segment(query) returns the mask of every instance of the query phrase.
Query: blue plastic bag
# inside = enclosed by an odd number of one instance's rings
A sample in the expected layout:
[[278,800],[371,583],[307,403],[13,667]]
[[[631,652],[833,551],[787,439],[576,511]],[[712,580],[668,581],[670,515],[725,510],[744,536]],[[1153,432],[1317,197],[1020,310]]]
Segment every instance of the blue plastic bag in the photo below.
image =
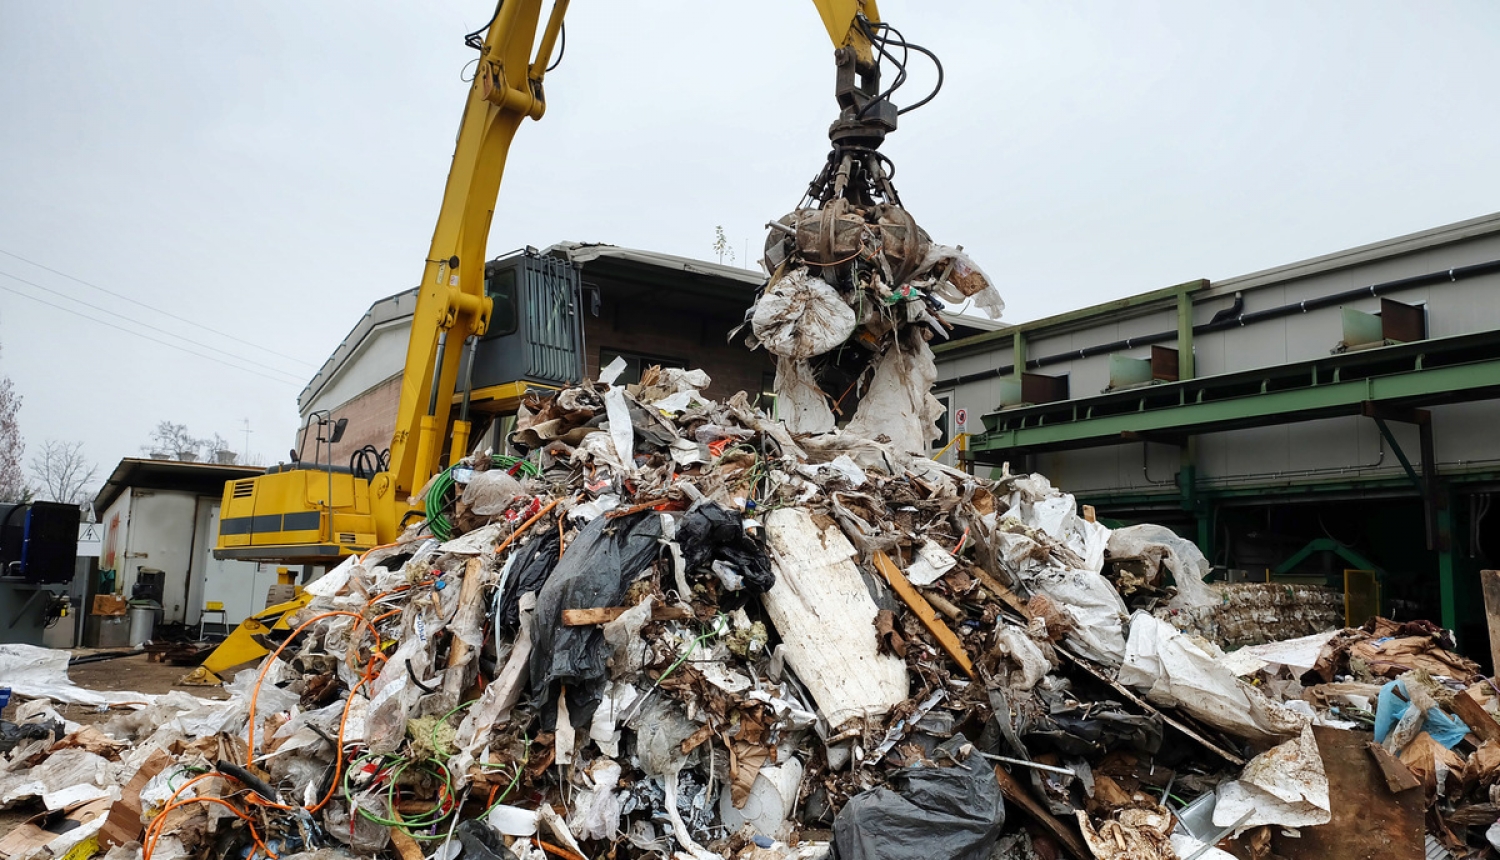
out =
[[[1378,699],[1374,730],[1374,736],[1377,743],[1382,743],[1410,707],[1410,695],[1403,680],[1389,682],[1382,687]],[[1451,749],[1469,733],[1470,729],[1462,720],[1450,716],[1434,706],[1428,713],[1422,729],[1446,748]]]

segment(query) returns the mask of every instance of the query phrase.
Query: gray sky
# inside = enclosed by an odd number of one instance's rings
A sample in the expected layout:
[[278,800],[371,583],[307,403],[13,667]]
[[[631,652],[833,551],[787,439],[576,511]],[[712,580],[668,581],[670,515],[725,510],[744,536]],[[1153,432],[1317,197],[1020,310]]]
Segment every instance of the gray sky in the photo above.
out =
[[[159,419],[232,440],[272,459],[285,456],[296,422],[295,395],[373,300],[412,285],[420,275],[466,90],[459,73],[472,56],[460,37],[488,20],[487,0],[404,3],[0,2],[0,248],[198,324],[193,326],[0,253],[0,367],[26,399],[20,418],[32,453],[48,438],[80,439],[106,474],[120,456],[136,455]],[[1000,286],[1015,322],[1200,277],[1223,278],[1500,210],[1500,125],[1493,88],[1500,75],[1500,5],[1492,2],[1108,3],[883,0],[883,16],[944,60],[948,82],[935,102],[906,116],[886,147],[906,206],[939,242],[963,245]],[[826,154],[826,127],[833,116],[831,48],[810,3],[794,0],[748,4],[683,0],[578,3],[572,4],[566,59],[548,78],[549,115],[524,127],[513,148],[489,243],[491,254],[564,240],[597,241],[710,258],[715,226],[722,224],[743,265],[763,239],[763,223],[791,209]],[[919,58],[898,102],[922,95],[933,79]],[[178,350],[34,301],[12,290],[178,346]]]

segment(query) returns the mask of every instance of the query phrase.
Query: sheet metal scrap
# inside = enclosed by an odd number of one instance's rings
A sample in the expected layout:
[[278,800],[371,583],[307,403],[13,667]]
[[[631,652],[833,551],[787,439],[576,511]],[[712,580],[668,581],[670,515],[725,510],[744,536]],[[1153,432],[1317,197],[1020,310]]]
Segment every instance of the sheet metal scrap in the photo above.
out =
[[[236,855],[451,857],[450,840],[476,857],[819,858],[837,846],[841,856],[904,856],[926,826],[962,822],[964,856],[985,857],[1001,836],[1084,858],[1094,851],[1170,853],[1164,814],[1237,778],[1244,798],[1276,780],[1245,742],[1317,719],[1367,743],[1367,724],[1338,721],[1376,701],[1379,686],[1338,681],[1306,691],[1270,658],[1231,662],[1211,643],[1178,634],[1152,615],[1131,616],[1107,576],[1109,529],[1078,515],[1076,502],[1037,474],[981,479],[856,433],[794,434],[738,396],[717,403],[702,372],[649,369],[635,386],[599,381],[526,400],[509,456],[475,455],[456,465],[449,509],[428,512],[456,526],[441,540],[417,523],[395,544],[347,561],[309,586],[311,600],[270,659],[232,679],[227,702],[86,692],[66,683],[66,662],[0,645],[0,675],[16,689],[15,748],[0,764],[0,801],[59,810],[93,802],[108,822],[36,837],[4,860],[61,855],[91,837],[116,860],[203,860]],[[1500,767],[1495,741],[1446,749],[1422,735],[1382,758],[1381,791],[1402,767],[1416,772],[1401,807],[1426,801],[1448,842],[1476,844]],[[1373,634],[1358,632],[1294,648],[1312,680],[1349,673]],[[151,703],[95,727],[67,726],[46,700]],[[1482,684],[1454,699],[1439,678],[1424,702],[1457,702],[1465,720],[1495,714],[1500,697]],[[1249,703],[1225,725],[1202,724],[1183,698]],[[1406,627],[1431,667],[1465,667],[1430,630]],[[893,842],[848,823],[873,814]],[[1303,743],[1302,768],[1321,767]],[[1020,812],[1003,819],[1000,793]]]

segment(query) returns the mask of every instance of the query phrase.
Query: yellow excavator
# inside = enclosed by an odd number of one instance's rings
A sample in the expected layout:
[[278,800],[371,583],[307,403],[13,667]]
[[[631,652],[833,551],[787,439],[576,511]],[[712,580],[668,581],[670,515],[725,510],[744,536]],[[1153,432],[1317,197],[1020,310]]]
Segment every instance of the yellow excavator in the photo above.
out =
[[[366,470],[295,462],[225,486],[215,557],[330,566],[343,557],[394,541],[407,521],[424,512],[409,501],[444,464],[466,454],[471,427],[468,413],[472,396],[480,391],[493,411],[513,411],[529,387],[558,387],[581,378],[580,298],[563,273],[550,270],[551,259],[528,255],[486,263],[486,241],[511,141],[523,119],[540,119],[547,108],[543,80],[562,31],[568,0],[555,0],[544,22],[542,0],[502,0],[488,24],[465,39],[479,54],[414,312],[394,434],[388,454]],[[830,231],[842,205],[896,200],[887,160],[876,150],[900,114],[888,97],[906,76],[897,53],[911,46],[879,18],[875,0],[812,0],[835,46],[835,93],[841,112],[829,131],[834,149],[806,195],[810,207],[826,211]],[[880,84],[882,60],[897,65],[900,74],[884,91]],[[329,428],[325,443],[337,441],[342,425]]]

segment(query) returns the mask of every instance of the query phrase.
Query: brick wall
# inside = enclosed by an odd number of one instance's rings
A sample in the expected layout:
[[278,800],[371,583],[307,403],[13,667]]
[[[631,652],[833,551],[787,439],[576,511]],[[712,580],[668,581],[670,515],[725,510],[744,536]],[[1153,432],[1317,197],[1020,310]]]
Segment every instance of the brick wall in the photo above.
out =
[[601,350],[611,349],[683,360],[688,368],[700,368],[709,374],[713,382],[706,393],[717,400],[725,400],[738,391],[745,391],[753,397],[761,391],[763,375],[774,371],[774,363],[763,349],[752,354],[739,340],[732,344],[725,341],[728,331],[739,322],[738,318],[706,315],[645,305],[611,302],[606,291],[599,318],[585,315],[586,375],[597,378]]
[[[349,418],[344,437],[332,447],[332,463],[347,466],[352,453],[369,444],[382,451],[389,447],[394,430],[401,391],[401,376],[398,374],[368,389],[332,411],[332,419]],[[315,423],[312,428],[298,431],[299,450],[309,462],[313,459],[317,428]],[[303,445],[303,433],[311,432]]]

